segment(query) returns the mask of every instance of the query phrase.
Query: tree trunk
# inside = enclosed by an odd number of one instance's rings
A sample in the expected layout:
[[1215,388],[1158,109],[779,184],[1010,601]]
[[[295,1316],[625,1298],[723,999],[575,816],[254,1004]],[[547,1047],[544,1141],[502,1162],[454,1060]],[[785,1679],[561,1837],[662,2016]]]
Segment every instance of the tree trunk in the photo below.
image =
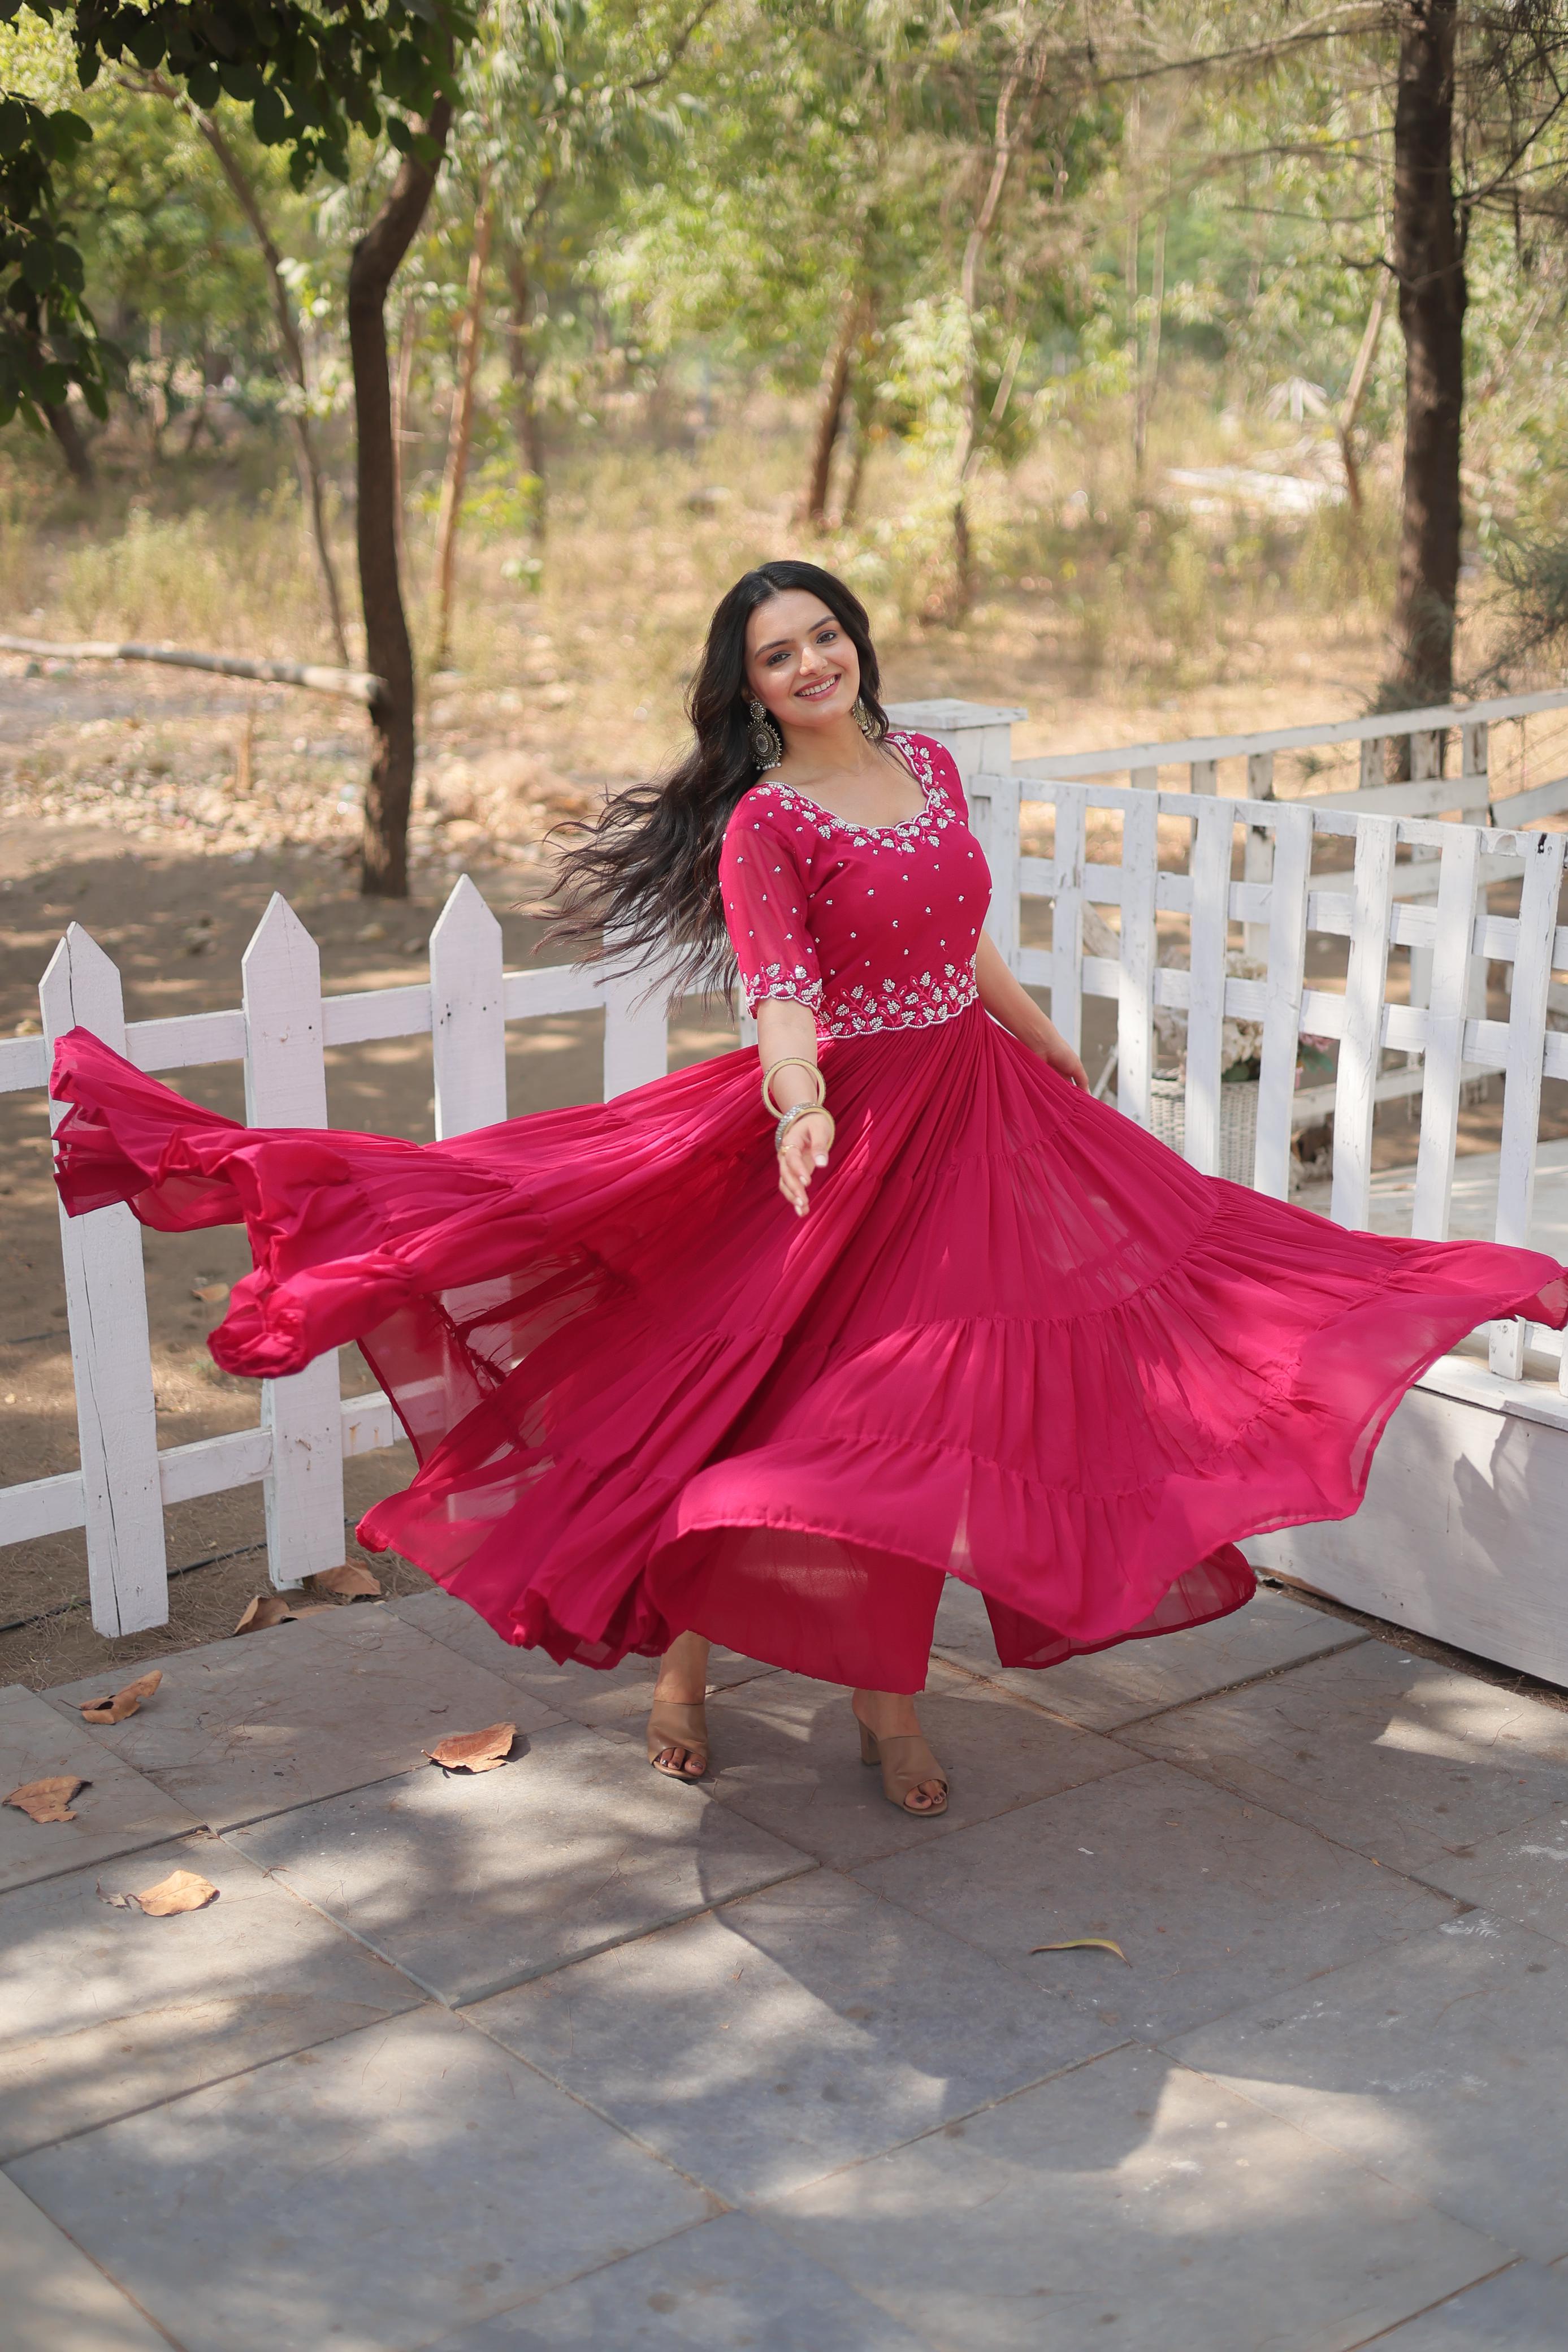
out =
[[1454,61],[1457,0],[1402,0],[1398,89],[1394,129],[1393,259],[1406,351],[1406,423],[1399,565],[1393,625],[1395,667],[1381,697],[1385,709],[1406,709],[1446,703],[1451,699],[1461,522],[1460,465],[1463,395],[1463,328],[1467,292],[1452,188]]
[[410,434],[407,425],[413,370],[418,336],[419,305],[410,300],[404,307],[400,323],[397,368],[392,383],[392,439],[395,474],[394,493],[394,522],[400,574],[407,569],[405,482],[405,445]]
[[424,216],[450,127],[451,104],[444,95],[437,100],[423,131],[436,151],[434,163],[407,153],[375,219],[353,249],[348,280],[348,316],[357,425],[357,542],[368,669],[383,680],[385,691],[371,707],[372,756],[365,805],[361,887],[366,894],[402,898],[408,895],[407,839],[415,755],[415,695],[413,657],[398,572],[394,502],[396,482],[384,305],[392,278]]
[[471,447],[477,367],[483,341],[483,302],[493,231],[493,215],[486,189],[481,197],[471,253],[458,369],[436,532],[437,620],[434,667],[444,668],[448,656],[457,541]]
[[864,305],[863,292],[857,285],[845,291],[841,309],[838,331],[822,372],[818,418],[803,511],[804,523],[819,530],[825,526],[832,457],[839,439]]
[[96,475],[89,453],[71,409],[68,404],[56,405],[45,404],[44,414],[72,478],[84,489],[92,490],[96,486]]
[[1364,510],[1364,495],[1354,442],[1354,432],[1381,331],[1386,302],[1386,278],[1380,276],[1336,427],[1349,501],[1354,515],[1359,520]]
[[[249,179],[214,120],[193,106],[192,118],[212,151],[253,234],[266,268],[280,338],[288,368],[303,404],[308,390],[305,357],[279,253]],[[350,663],[340,589],[328,536],[320,467],[303,404],[290,414],[300,478],[329,614],[329,626],[339,663],[346,668]],[[179,103],[182,94],[159,76],[149,77],[150,86]]]
[[1160,372],[1166,239],[1168,210],[1162,206],[1155,226],[1149,331],[1139,366],[1134,398],[1134,475],[1141,484],[1145,467],[1148,428]]
[[[976,328],[982,262],[1017,152],[1029,142],[1043,92],[1048,58],[1043,41],[1032,58],[1026,52],[1015,58],[998,98],[991,170],[966,242],[960,275],[960,295],[968,325],[964,413],[954,464],[956,492],[952,515],[956,580],[954,619],[961,619],[969,607],[973,590],[972,551],[967,501],[967,487],[981,453],[979,358]],[[1016,120],[1012,112],[1021,88],[1024,91],[1023,106]]]
[[508,333],[508,365],[514,389],[514,415],[519,450],[527,469],[537,485],[534,499],[536,527],[542,532],[545,510],[546,457],[537,396],[538,358],[529,315],[531,293],[528,258],[522,247],[515,247],[507,256],[507,273],[511,299],[511,314]]

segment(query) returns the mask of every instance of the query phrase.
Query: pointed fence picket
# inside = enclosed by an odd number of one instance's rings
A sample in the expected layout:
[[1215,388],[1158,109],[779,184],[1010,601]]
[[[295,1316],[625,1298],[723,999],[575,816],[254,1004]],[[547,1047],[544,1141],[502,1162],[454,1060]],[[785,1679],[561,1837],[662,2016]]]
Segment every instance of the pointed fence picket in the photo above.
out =
[[[1476,1072],[1501,1071],[1505,1091],[1496,1236],[1521,1242],[1529,1232],[1542,1078],[1568,1078],[1568,1034],[1549,1025],[1568,974],[1568,929],[1558,924],[1563,836],[1437,820],[1487,811],[1487,719],[1568,705],[1562,696],[1250,738],[1012,762],[1008,730],[1019,714],[945,703],[906,707],[894,717],[948,741],[997,886],[988,929],[1025,983],[1048,992],[1057,1026],[1079,1044],[1086,996],[1115,1005],[1117,1102],[1126,1115],[1150,1121],[1157,1010],[1186,1021],[1185,1150],[1211,1171],[1221,1160],[1223,1026],[1228,1017],[1262,1024],[1253,1184],[1279,1198],[1290,1192],[1292,1129],[1333,1111],[1333,1214],[1357,1224],[1367,1220],[1375,1108],[1396,1094],[1422,1096],[1413,1230],[1430,1238],[1447,1234],[1461,1087]],[[428,982],[322,997],[315,944],[283,900],[272,901],[246,952],[238,1009],[125,1024],[114,965],[73,925],[41,985],[44,1036],[0,1042],[0,1090],[46,1087],[53,1038],[73,1024],[86,1025],[149,1072],[243,1063],[251,1121],[319,1129],[327,1121],[326,1053],[382,1038],[431,1037],[436,1135],[445,1139],[506,1118],[507,1025],[573,1013],[602,1012],[605,1098],[664,1075],[668,1058],[669,982],[613,955],[600,966],[505,971],[497,919],[465,876],[432,932]],[[343,1557],[342,1460],[392,1444],[400,1433],[384,1395],[340,1398],[335,1357],[267,1387],[258,1426],[161,1451],[156,1437],[140,1229],[124,1208],[61,1223],[82,1468],[0,1491],[0,1543],[84,1528],[95,1625],[110,1634],[142,1630],[167,1616],[162,1507],[257,1482],[265,1488],[270,1573],[285,1585]],[[1274,800],[1275,755],[1325,738],[1360,747],[1363,790]],[[1511,1393],[1527,1351],[1550,1335],[1512,1326],[1492,1333],[1490,1380]],[[1297,1087],[1301,1036],[1338,1041],[1333,1087]],[[1349,942],[1343,986],[1312,983],[1307,961],[1314,935]],[[1568,805],[1568,783],[1517,793],[1502,807],[1525,821]],[[1512,967],[1509,1019],[1488,1019],[1483,988],[1488,960]],[[1020,805],[1054,821],[1051,856],[1020,854]],[[1051,902],[1051,945],[1020,945],[1022,900]],[[1489,886],[1523,878],[1518,916],[1490,915]],[[1313,871],[1319,847],[1350,842],[1353,871]],[[1386,744],[1406,740],[1409,783],[1387,785]],[[1223,763],[1245,756],[1246,799],[1218,790]],[[1186,934],[1186,967],[1160,961],[1161,927]],[[1160,820],[1186,848],[1184,867],[1161,863]],[[1229,950],[1243,944],[1265,978],[1232,973]],[[1460,774],[1443,776],[1443,741],[1461,738]],[[1408,1002],[1391,986],[1391,960],[1410,965]],[[1194,790],[1162,790],[1159,770],[1173,763]]]

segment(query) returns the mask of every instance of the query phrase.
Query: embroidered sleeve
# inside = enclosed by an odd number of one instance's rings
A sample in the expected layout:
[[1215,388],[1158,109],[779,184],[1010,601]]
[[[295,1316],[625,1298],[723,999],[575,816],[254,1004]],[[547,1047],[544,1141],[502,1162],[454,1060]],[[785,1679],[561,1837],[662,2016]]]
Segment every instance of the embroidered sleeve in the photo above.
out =
[[822,991],[814,942],[809,927],[807,882],[788,836],[748,795],[732,816],[720,857],[720,881],[726,920],[748,1012],[766,998],[792,998],[816,1013],[821,1005]]

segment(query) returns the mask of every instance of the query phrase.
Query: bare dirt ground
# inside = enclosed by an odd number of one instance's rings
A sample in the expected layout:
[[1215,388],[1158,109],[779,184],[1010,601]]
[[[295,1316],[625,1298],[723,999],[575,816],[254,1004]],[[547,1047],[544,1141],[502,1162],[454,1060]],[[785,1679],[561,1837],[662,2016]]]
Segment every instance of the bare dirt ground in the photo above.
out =
[[[508,967],[539,951],[549,828],[653,762],[675,738],[673,698],[657,743],[570,654],[545,639],[517,689],[470,690],[460,678],[437,682],[427,709],[408,903],[361,898],[354,868],[365,725],[358,711],[298,693],[83,665],[0,664],[0,1036],[37,1027],[37,983],[68,922],[81,922],[119,965],[133,1020],[237,1003],[241,954],[273,891],[281,891],[319,940],[327,992],[389,986],[419,976],[432,924],[457,871],[470,871],[502,920]],[[947,694],[1030,708],[1015,738],[1019,754],[1291,723],[1363,709],[1378,648],[1349,641],[1259,650],[1258,675],[1169,696],[1109,698],[1073,684],[1023,598],[987,635],[913,636],[889,660],[888,699]],[[46,1685],[227,1633],[267,1577],[259,1488],[182,1505],[168,1514],[172,1623],[123,1643],[104,1643],[89,1626],[82,1540],[74,1535],[0,1550],[0,1680]],[[74,1468],[76,1434],[47,1119],[38,1096],[0,1096],[0,1484]],[[160,1442],[176,1444],[255,1423],[256,1390],[216,1370],[204,1342],[225,1309],[219,1290],[246,1269],[243,1238],[225,1231],[145,1239]],[[430,1133],[429,1047],[411,1039],[330,1054],[329,1106],[334,1124],[418,1137]],[[598,1019],[575,1015],[513,1030],[508,1081],[514,1114],[591,1097],[600,1090]],[[402,1447],[348,1464],[350,1522],[412,1471]],[[694,1004],[672,1040],[678,1060],[727,1049],[734,1034],[721,1017]],[[179,1082],[194,1098],[236,1115],[243,1106],[237,1068],[187,1072]],[[1379,1130],[1380,1165],[1413,1158],[1416,1128],[1396,1111]],[[1462,1149],[1496,1149],[1499,1106],[1468,1110]],[[1095,1071],[1111,1044],[1110,1007],[1091,1007],[1085,1055]],[[423,1585],[420,1572],[384,1556],[373,1563],[390,1591]],[[345,1394],[374,1385],[353,1351],[345,1351]],[[1551,1131],[1568,1131],[1555,1101]]]

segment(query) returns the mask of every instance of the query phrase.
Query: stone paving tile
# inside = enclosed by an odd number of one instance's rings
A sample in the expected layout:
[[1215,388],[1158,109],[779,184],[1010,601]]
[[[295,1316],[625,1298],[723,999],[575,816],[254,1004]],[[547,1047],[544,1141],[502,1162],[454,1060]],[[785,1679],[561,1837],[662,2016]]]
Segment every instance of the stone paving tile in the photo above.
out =
[[[406,1979],[210,1833],[0,1895],[0,2158],[22,2152],[416,2006],[422,1996]],[[219,1888],[218,1899],[199,1912],[162,1920],[107,1906],[98,1894],[145,1889],[179,1867],[198,1871]]]
[[33,1780],[73,1772],[90,1781],[74,1801],[74,1822],[37,1824],[18,1810],[0,1805],[0,1888],[17,1886],[73,1871],[87,1864],[157,1843],[200,1825],[197,1817],[117,1757],[104,1751],[74,1714],[64,1716],[42,1697],[19,1685],[0,1691],[0,1797]]
[[1446,1850],[1533,1820],[1554,1804],[1568,1811],[1568,1716],[1523,1696],[1372,1642],[1245,1690],[1208,1699],[1126,1730],[1128,1743],[1186,1767],[1398,1869],[1416,1871]]
[[940,1929],[829,1872],[818,1872],[490,2000],[467,2013],[473,2021],[732,2202],[780,2193],[849,2160],[874,2154],[1106,2049],[1124,2038],[1058,1994],[1035,1990]]
[[1562,2352],[1568,2340],[1568,2277],[1525,2261],[1447,2301],[1378,2339],[1378,2352]]
[[[263,1817],[407,1770],[443,1736],[513,1719],[525,1734],[559,1721],[557,1713],[402,1622],[382,1605],[358,1605],[171,1655],[160,1661],[165,1679],[154,1701],[123,1723],[91,1733],[94,1745],[123,1758],[217,1830]],[[47,1694],[62,1711],[101,1686],[101,1676]]]
[[531,1740],[527,1756],[485,1775],[444,1774],[431,1767],[235,1832],[239,1848],[450,2005],[466,2002],[811,1866],[809,1858],[693,1787],[682,1787],[649,1769],[642,1741],[566,1724]]
[[1178,2057],[1428,2201],[1544,2263],[1568,2252],[1568,2168],[1563,2159],[1563,2116],[1568,2105],[1568,1951],[1521,1928],[1471,1913],[1336,1971],[1288,2000],[1266,2001],[1172,2042]]
[[25,2158],[11,2168],[20,2186],[189,2352],[309,2352],[337,2344],[364,2352],[407,2352],[707,2218],[713,2201],[486,2039],[444,2011],[427,2009],[267,2065]]
[[1346,2352],[1404,2317],[1500,2267],[1509,2251],[1155,2051],[1124,2049],[882,2158],[820,2180],[763,2208],[762,2219],[944,2352]]
[[[1171,1767],[1154,1763],[1040,1801],[918,1850],[861,1868],[854,1875],[877,1893],[951,1927],[954,1933],[1123,2032],[1157,2039],[1292,1986],[1453,1915],[1451,1903],[1298,1826]],[[1030,1956],[1034,1945],[1085,1933],[1108,1935],[1123,1945],[1131,1967],[1094,1951]]]
[[[645,1714],[652,1701],[658,1661],[631,1655],[615,1668],[603,1672],[576,1663],[559,1664],[541,1650],[520,1649],[504,1642],[476,1612],[439,1588],[390,1602],[392,1612],[527,1692],[561,1715],[584,1723],[622,1722]],[[717,1645],[710,1653],[709,1689],[728,1687],[777,1670]]]
[[1004,1694],[936,1663],[920,1707],[921,1720],[934,1750],[952,1779],[949,1808],[936,1822],[902,1814],[882,1798],[880,1774],[860,1766],[858,1735],[845,1689],[781,1673],[742,1686],[708,1704],[718,1797],[735,1809],[829,1864],[842,1867],[941,1837],[1047,1792],[1126,1769],[1137,1760],[1131,1751],[1019,1704]]
[[169,2352],[168,2341],[14,2183],[0,2174],[0,2309],[4,2314],[5,2352]]
[[1531,1927],[1568,1946],[1568,1804],[1518,1827],[1442,1850],[1422,1862],[1421,1875],[1429,1883],[1496,1915]]
[[730,2352],[738,2346],[758,2352],[926,2352],[928,2339],[912,2333],[752,2218],[727,2214],[537,2300],[448,2337],[432,2352]]
[[1277,1592],[1260,1589],[1247,1608],[1218,1622],[1184,1633],[1129,1643],[1042,1671],[1000,1667],[983,1601],[973,1589],[949,1577],[936,1622],[936,1647],[939,1654],[1006,1689],[1093,1730],[1109,1732],[1161,1710],[1309,1658],[1358,1645],[1368,1638],[1360,1629]]

